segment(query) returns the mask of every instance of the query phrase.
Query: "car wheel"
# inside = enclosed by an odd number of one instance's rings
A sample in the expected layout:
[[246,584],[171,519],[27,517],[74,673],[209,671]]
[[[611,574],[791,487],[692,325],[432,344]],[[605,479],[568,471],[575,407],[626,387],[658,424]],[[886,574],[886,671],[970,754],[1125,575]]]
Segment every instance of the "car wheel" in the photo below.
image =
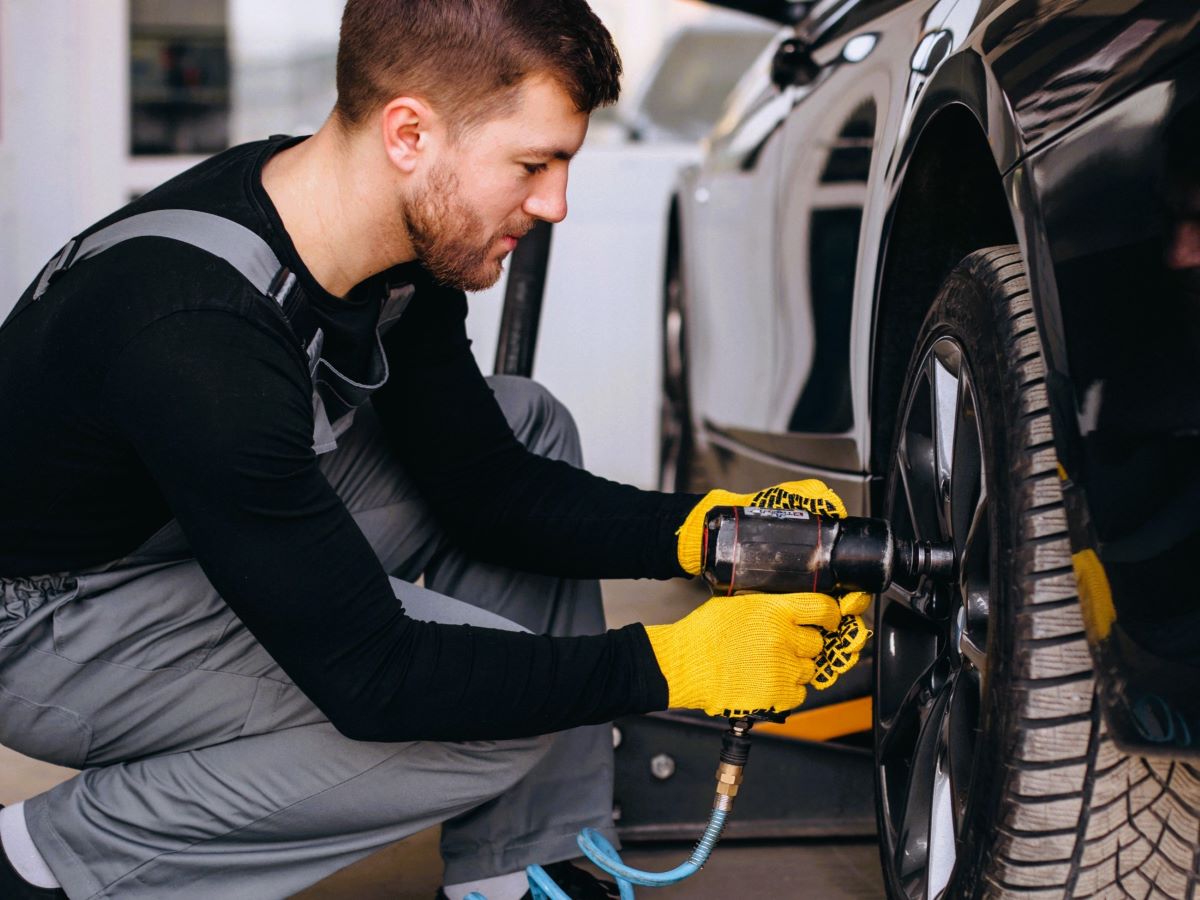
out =
[[919,333],[902,392],[886,489],[886,514],[899,537],[953,542],[960,565],[951,583],[899,579],[876,603],[875,735],[877,803],[882,861],[890,896],[906,898],[971,897],[1194,896],[1197,880],[1200,780],[1192,765],[1127,757],[1108,738],[1093,695],[1092,665],[1077,598],[1045,388],[1043,358],[1019,247],[985,249],[967,256],[943,283]]
[[687,491],[690,484],[693,453],[693,443],[687,385],[683,304],[684,286],[680,260],[677,228],[672,226],[668,240],[663,297],[662,342],[662,372],[660,406],[659,489],[668,492]]

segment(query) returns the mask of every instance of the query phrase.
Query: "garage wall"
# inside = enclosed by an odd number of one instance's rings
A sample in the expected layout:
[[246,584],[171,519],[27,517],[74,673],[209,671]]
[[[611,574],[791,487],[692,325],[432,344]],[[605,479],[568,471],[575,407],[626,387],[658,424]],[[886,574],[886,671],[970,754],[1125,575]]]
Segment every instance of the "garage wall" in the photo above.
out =
[[125,134],[128,104],[125,52],[127,31],[124,0],[1,0],[0,5],[0,319],[51,255],[70,235],[124,202],[120,173],[124,163],[124,143],[116,137]]

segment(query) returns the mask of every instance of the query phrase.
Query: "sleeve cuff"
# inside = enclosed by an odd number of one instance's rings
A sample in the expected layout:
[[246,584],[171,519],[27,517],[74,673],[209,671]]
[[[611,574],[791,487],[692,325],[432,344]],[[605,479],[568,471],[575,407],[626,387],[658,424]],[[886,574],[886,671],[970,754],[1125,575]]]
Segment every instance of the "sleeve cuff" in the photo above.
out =
[[640,623],[635,623],[619,630],[628,633],[635,663],[633,689],[633,698],[636,712],[652,712],[668,709],[669,689],[666,679],[661,670],[644,626]]

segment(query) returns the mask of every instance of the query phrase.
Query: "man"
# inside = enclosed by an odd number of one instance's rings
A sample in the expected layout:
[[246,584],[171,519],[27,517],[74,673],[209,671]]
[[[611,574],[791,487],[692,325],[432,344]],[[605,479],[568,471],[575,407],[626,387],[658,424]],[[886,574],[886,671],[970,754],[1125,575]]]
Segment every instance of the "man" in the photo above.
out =
[[[704,510],[739,495],[674,496],[643,492],[583,472],[576,434],[560,405],[530,381],[480,376],[464,337],[465,291],[495,283],[505,257],[535,221],[563,219],[568,162],[583,142],[590,110],[617,98],[619,61],[609,36],[582,0],[349,0],[338,53],[338,107],[311,138],[275,138],[226,151],[146,195],[70,241],[27,290],[0,333],[0,714],[0,742],[32,756],[87,770],[56,789],[0,812],[0,893],[6,897],[284,897],[390,842],[442,820],[447,897],[481,889],[493,900],[522,896],[524,865],[571,859],[581,826],[611,832],[611,745],[605,722],[621,714],[680,706],[721,710],[797,706],[830,634],[863,604],[816,595],[711,601],[676,625],[604,629],[596,578],[696,575]],[[817,481],[770,493],[767,500],[844,513],[835,495]],[[854,662],[857,647],[825,667],[829,678]]]

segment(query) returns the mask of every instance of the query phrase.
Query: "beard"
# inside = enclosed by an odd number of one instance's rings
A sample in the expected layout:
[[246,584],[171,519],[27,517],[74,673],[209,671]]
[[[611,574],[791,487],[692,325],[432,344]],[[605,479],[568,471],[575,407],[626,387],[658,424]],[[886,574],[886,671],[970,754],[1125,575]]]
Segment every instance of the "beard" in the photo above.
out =
[[402,219],[417,257],[436,280],[443,284],[466,291],[482,291],[498,282],[503,270],[502,257],[494,248],[505,235],[521,236],[535,223],[526,217],[508,224],[489,236],[479,214],[460,196],[458,178],[447,167],[441,167],[431,172],[426,184],[415,193],[401,211]]

